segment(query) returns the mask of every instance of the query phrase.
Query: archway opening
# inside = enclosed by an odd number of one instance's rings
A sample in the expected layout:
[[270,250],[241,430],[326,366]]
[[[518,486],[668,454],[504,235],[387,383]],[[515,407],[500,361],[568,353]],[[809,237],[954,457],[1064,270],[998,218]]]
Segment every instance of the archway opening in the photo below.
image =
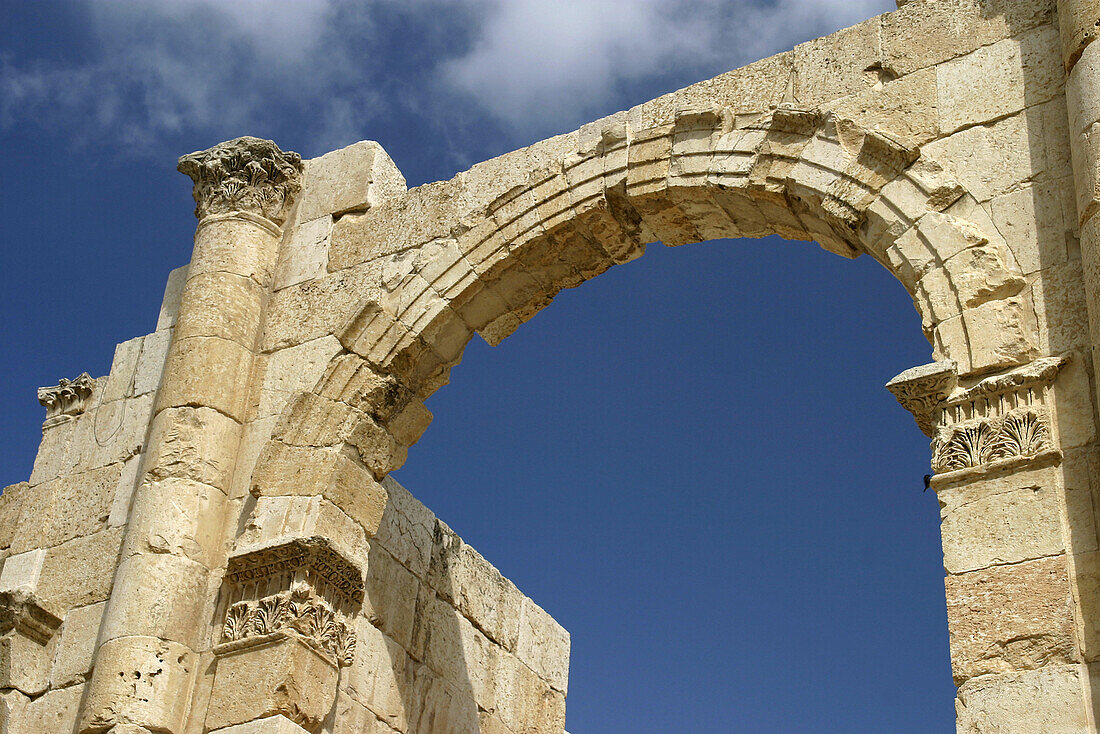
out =
[[557,298],[555,305],[491,351],[480,339],[470,343],[449,388],[428,400],[436,419],[396,476],[567,628],[573,639],[567,728],[577,731],[878,731],[923,731],[949,729],[954,721],[937,504],[921,485],[928,463],[927,441],[881,385],[897,372],[929,359],[919,320],[898,281],[869,257],[847,262],[813,246],[773,239],[717,240],[677,250],[652,244],[647,255]]

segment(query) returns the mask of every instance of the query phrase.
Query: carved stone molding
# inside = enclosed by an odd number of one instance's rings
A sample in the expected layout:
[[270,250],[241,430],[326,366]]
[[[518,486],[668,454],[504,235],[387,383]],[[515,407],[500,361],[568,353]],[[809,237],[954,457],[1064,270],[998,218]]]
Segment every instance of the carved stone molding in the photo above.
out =
[[52,637],[60,626],[62,620],[42,606],[41,602],[31,593],[22,588],[0,592],[0,637],[15,631],[44,646]]
[[902,406],[912,413],[919,427],[926,436],[933,437],[933,413],[947,398],[957,385],[956,363],[949,361],[931,363],[906,370],[888,382],[886,386]]
[[96,382],[86,371],[73,380],[62,378],[56,386],[40,387],[37,391],[38,400],[46,409],[45,425],[49,426],[69,419],[84,412],[87,400],[92,394]]
[[349,666],[354,656],[356,637],[352,620],[363,600],[363,579],[360,570],[337,552],[322,538],[299,539],[251,550],[229,559],[225,581],[227,586],[219,649],[226,651],[264,642],[273,633],[291,631],[323,653],[337,666]]
[[195,214],[200,220],[207,216],[239,211],[258,215],[280,225],[284,222],[294,199],[301,189],[302,160],[298,153],[282,151],[273,141],[247,136],[222,143],[205,151],[199,151],[180,157],[177,169],[192,178],[194,183],[193,196],[196,203]]
[[967,388],[958,387],[953,364],[937,363],[908,370],[892,380],[887,386],[903,406],[912,411],[924,433],[932,437],[932,467],[937,475],[983,467],[1016,465],[1023,461],[1057,453],[1051,427],[1049,388],[1059,370],[1068,361],[1066,357],[1041,358],[1011,371],[984,379]]

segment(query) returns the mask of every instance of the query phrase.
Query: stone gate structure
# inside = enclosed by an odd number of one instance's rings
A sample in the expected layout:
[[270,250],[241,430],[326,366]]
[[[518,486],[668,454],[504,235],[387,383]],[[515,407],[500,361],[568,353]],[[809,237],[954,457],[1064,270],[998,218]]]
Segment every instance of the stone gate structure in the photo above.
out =
[[38,392],[47,414],[32,476],[0,495],[0,723],[9,734],[92,733],[562,734],[570,643],[564,630],[389,477],[432,419],[422,402],[444,384],[473,333],[496,345],[566,289],[641,255],[649,242],[674,246],[716,238],[773,236],[812,241],[844,257],[871,256],[910,292],[933,348],[932,363],[906,371],[887,386],[931,439],[932,485],[939,497],[959,732],[1096,733],[1100,714],[1100,458],[1096,428],[1096,351],[1100,344],[1100,88],[1099,0],[914,0],[885,15],[471,168],[451,179],[410,189],[380,146],[366,141],[306,162],[268,141],[244,137],[180,159],[179,169],[193,180],[198,221],[192,262],[171,274],[155,332],[119,345],[108,377],[65,379]]

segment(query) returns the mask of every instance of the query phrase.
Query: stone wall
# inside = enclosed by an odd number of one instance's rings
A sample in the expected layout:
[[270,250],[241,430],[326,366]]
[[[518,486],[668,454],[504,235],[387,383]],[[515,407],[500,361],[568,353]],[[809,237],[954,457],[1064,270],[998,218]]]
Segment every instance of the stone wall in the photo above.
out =
[[723,237],[779,236],[812,241],[844,257],[871,256],[910,292],[935,360],[899,375],[888,386],[931,440],[932,486],[939,496],[959,732],[1093,732],[1100,665],[1100,579],[1094,355],[1100,347],[1095,127],[1100,121],[1094,39],[1100,8],[1089,0],[923,0],[831,35],[411,190],[382,148],[368,140],[305,162],[268,141],[246,137],[182,157],[179,169],[192,178],[199,219],[192,262],[171,276],[156,332],[120,345],[108,378],[80,377],[40,391],[48,416],[31,481],[6,489],[0,502],[0,718],[11,732],[348,732],[558,734],[563,731],[568,655],[567,633],[390,478],[432,419],[423,401],[443,385],[473,334],[497,345],[566,289],[641,255],[652,241],[674,246]]

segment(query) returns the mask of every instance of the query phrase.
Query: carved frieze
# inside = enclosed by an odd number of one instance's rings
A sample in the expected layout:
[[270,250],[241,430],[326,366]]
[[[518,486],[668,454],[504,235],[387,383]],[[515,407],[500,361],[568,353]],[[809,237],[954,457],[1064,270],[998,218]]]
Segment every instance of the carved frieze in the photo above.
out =
[[193,197],[196,203],[196,215],[200,220],[209,215],[222,214],[236,211],[252,213],[281,225],[285,219],[294,199],[301,189],[302,160],[297,153],[282,151],[273,141],[248,136],[222,143],[208,150],[194,152],[179,158],[178,170],[193,179]]
[[0,592],[0,637],[14,631],[44,646],[56,632],[61,624],[61,619],[43,606],[42,602],[24,588]]
[[1058,372],[1067,360],[1066,356],[1040,359],[1009,372],[984,379],[967,388],[957,387],[953,364],[937,363],[909,370],[891,381],[887,386],[903,406],[911,411],[926,434],[932,437],[932,468],[938,474],[1057,454],[1051,427],[1050,386]]
[[334,550],[321,538],[298,539],[249,551],[231,558],[227,566],[225,609],[220,635],[222,644],[231,643],[234,650],[251,641],[261,643],[276,633],[294,633],[327,656],[338,666],[350,665],[355,654],[356,637],[352,620],[363,599],[363,580],[360,570]]
[[72,380],[62,378],[56,386],[42,387],[38,388],[37,395],[39,401],[46,409],[46,425],[51,425],[68,419],[84,412],[88,398],[92,395],[95,384],[94,379],[86,372]]

